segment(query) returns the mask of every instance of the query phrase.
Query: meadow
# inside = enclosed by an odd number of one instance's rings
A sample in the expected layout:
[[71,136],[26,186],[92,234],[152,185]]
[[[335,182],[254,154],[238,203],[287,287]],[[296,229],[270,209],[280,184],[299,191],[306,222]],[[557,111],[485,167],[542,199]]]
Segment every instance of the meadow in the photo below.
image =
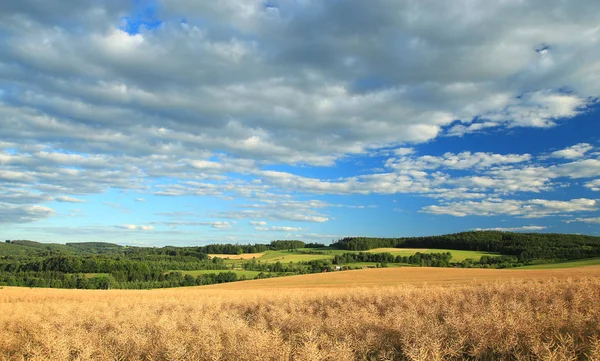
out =
[[[336,255],[341,255],[345,253],[359,253],[359,251],[340,250],[329,248],[302,248],[291,250],[270,250],[262,253],[252,254],[228,255],[208,255],[212,257],[219,257],[225,259],[225,263],[232,264],[241,264],[240,260],[250,260],[254,259],[258,262],[271,263],[282,262],[280,263],[299,262],[306,262],[316,260],[330,260]],[[469,258],[474,260],[478,260],[483,256],[496,256],[500,255],[496,253],[461,250],[439,249],[412,248],[376,248],[363,252],[374,253],[390,253],[395,256],[411,256],[418,252],[423,253],[443,253],[450,252],[452,255],[452,262],[459,262]]]
[[386,268],[307,275],[206,286],[143,291],[38,289],[5,287],[0,290],[0,360],[424,360],[600,360],[600,265],[576,268],[548,270],[504,270],[420,268]]

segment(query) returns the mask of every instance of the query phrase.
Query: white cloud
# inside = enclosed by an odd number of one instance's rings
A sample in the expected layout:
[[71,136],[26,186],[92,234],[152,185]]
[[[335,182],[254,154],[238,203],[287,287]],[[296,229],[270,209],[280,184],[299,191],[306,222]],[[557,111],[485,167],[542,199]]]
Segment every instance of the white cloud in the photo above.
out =
[[154,230],[154,226],[148,225],[139,225],[129,224],[125,224],[123,225],[119,225],[115,226],[116,228],[128,230],[143,231],[150,231]]
[[401,147],[393,150],[393,153],[398,156],[405,156],[414,153],[414,148]]
[[57,196],[59,197],[55,197],[54,199],[59,202],[72,203],[82,203],[86,202],[84,200],[73,197],[67,196]]
[[580,198],[567,201],[548,200],[542,199],[520,200],[487,199],[478,202],[474,201],[466,201],[449,203],[442,205],[434,205],[423,207],[420,212],[441,215],[450,215],[459,217],[472,216],[487,216],[508,215],[525,218],[538,218],[569,213],[587,211],[597,211],[600,205],[599,201],[591,199]]
[[16,188],[8,187],[6,188],[0,185],[0,203],[21,204],[37,204],[51,201],[55,198],[47,194],[43,193],[34,193],[28,190],[14,189]]
[[206,222],[199,222],[199,224],[209,226],[216,229],[227,229],[232,227],[231,223],[230,223],[226,221],[210,221]]
[[[241,219],[256,218],[260,219],[279,220],[299,222],[306,222],[323,223],[329,221],[330,217],[317,210],[335,206],[325,202],[316,200],[303,201],[262,199],[262,203],[239,205],[240,210],[227,211],[214,214],[211,216],[222,218]],[[251,221],[250,224],[261,227],[267,226],[265,221]]]
[[477,152],[474,153],[467,151],[458,154],[452,153],[446,153],[441,156],[423,156],[415,158],[411,158],[405,157],[397,159],[389,159],[386,165],[390,168],[401,171],[417,169],[421,170],[436,169],[441,168],[448,169],[467,170],[474,168],[481,169],[499,165],[523,163],[528,161],[532,158],[530,154],[500,154]]
[[582,143],[557,151],[552,152],[549,156],[556,158],[560,158],[573,159],[583,157],[585,153],[593,149],[593,146],[587,143]]
[[23,223],[34,222],[51,217],[56,213],[54,209],[47,207],[36,205],[17,205],[0,202],[0,224]]
[[[547,127],[556,123],[556,119],[573,117],[600,92],[593,70],[599,67],[597,40],[598,6],[592,0],[567,8],[561,2],[491,3],[474,5],[466,0],[437,8],[423,2],[347,2],[345,16],[330,22],[339,9],[334,3],[280,3],[276,12],[256,2],[232,7],[245,15],[231,15],[231,2],[219,2],[206,6],[180,0],[159,5],[162,26],[133,36],[117,29],[124,10],[116,11],[104,4],[78,6],[83,18],[70,18],[73,23],[67,28],[59,18],[42,16],[33,4],[21,6],[18,15],[13,10],[5,9],[4,45],[0,63],[11,65],[4,76],[16,91],[3,98],[0,124],[6,131],[6,139],[19,142],[29,138],[58,149],[89,153],[112,154],[184,154],[197,151],[222,150],[231,155],[275,162],[329,165],[347,153],[359,153],[382,146],[424,142],[435,138],[458,119],[470,131],[513,126]],[[202,170],[214,171],[223,167],[218,161],[202,160],[190,164]],[[178,21],[184,13],[215,17],[209,22],[195,22],[193,15],[184,23]],[[106,158],[81,159],[76,154],[68,161],[103,164]],[[361,14],[362,32],[355,33],[355,14]],[[549,23],[544,14],[564,14]],[[386,81],[378,86],[367,85],[378,78]],[[550,45],[547,50],[536,52],[542,42]],[[18,118],[23,127],[11,127]],[[51,154],[47,156],[54,161],[65,162]],[[476,117],[485,121],[472,124]],[[569,94],[558,91],[569,87]]]
[[[551,156],[573,161],[549,167],[530,155],[468,152],[415,156],[417,146],[441,136],[504,130],[516,127],[552,127],[581,113],[600,96],[600,6],[596,0],[585,0],[572,4],[556,0],[477,2],[460,0],[449,3],[347,0],[342,17],[338,2],[281,2],[267,9],[261,1],[232,1],[203,2],[183,0],[160,2],[156,12],[162,26],[131,35],[119,29],[132,6],[119,2],[67,4],[63,1],[52,0],[44,6],[30,1],[0,3],[0,77],[2,81],[0,103],[0,164],[0,200],[28,219],[41,219],[52,212],[20,206],[39,207],[38,203],[80,199],[63,195],[101,194],[111,189],[144,191],[161,196],[190,196],[247,199],[251,204],[222,212],[229,217],[325,223],[332,218],[324,211],[333,205],[296,201],[292,193],[356,195],[405,193],[423,195],[443,202],[433,206],[458,214],[470,214],[444,202],[551,190],[575,178],[594,191],[600,188],[596,178],[600,177],[600,160],[591,158],[587,142],[553,152]],[[380,170],[331,179],[301,176],[299,171],[274,171],[271,164],[331,166],[351,155],[375,154],[382,149],[393,155]],[[206,224],[216,228],[227,228],[226,222]],[[531,206],[552,210],[552,204]],[[126,211],[123,207],[110,202],[106,205]],[[359,19],[362,31],[355,31]]]
[[545,226],[528,225],[528,226],[511,227],[507,227],[503,228],[504,227],[490,228],[483,229],[481,228],[477,228],[474,230],[485,231],[491,231],[512,232],[522,232],[539,231],[549,228]]
[[258,226],[254,229],[258,231],[275,232],[287,232],[300,231],[304,229],[300,227],[282,226],[274,226],[268,227]]
[[596,179],[585,183],[585,186],[593,191],[600,191],[600,179]]
[[579,222],[591,224],[600,224],[600,217],[590,217],[588,218],[577,218],[565,221],[566,223],[570,223]]

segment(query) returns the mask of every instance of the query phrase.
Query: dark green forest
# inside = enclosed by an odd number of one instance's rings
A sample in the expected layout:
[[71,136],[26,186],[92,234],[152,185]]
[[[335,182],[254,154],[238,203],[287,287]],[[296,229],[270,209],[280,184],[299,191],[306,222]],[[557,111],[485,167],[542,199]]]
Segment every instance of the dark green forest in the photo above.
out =
[[[214,244],[203,246],[177,247],[133,247],[101,242],[55,244],[41,243],[24,240],[8,240],[0,244],[0,285],[17,286],[94,289],[142,289],[201,285],[238,281],[238,273],[231,272],[233,265],[217,257],[209,259],[209,254],[220,254],[233,255],[244,253],[258,253],[268,251],[282,251],[300,254],[331,254],[331,258],[292,263],[267,263],[255,259],[242,262],[238,269],[260,272],[258,278],[346,269],[353,263],[375,263],[382,268],[389,264],[410,266],[507,268],[531,264],[548,263],[596,257],[600,257],[600,237],[564,234],[518,233],[487,231],[476,231],[437,236],[394,238],[346,237],[328,246],[316,243],[307,243],[297,240],[276,240],[266,244]],[[484,256],[477,260],[467,259],[453,264],[451,252],[419,253],[409,256],[395,256],[389,253],[360,252],[382,247],[469,250],[497,253],[499,256]],[[184,271],[203,270],[202,274],[194,277]],[[342,254],[332,254],[332,250],[347,250]]]
[[473,231],[446,235],[422,237],[390,238],[351,237],[341,239],[330,246],[334,248],[347,250],[362,251],[383,247],[400,248],[425,248],[448,249],[493,252],[517,257],[520,262],[528,262],[538,260],[569,260],[596,257],[600,256],[600,237],[572,234],[517,233],[492,231]]

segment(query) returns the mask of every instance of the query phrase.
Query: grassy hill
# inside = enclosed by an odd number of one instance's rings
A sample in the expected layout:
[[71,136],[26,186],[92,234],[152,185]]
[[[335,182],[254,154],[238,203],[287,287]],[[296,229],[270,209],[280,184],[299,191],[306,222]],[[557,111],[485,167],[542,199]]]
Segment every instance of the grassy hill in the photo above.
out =
[[596,264],[600,256],[600,237],[562,234],[523,234],[486,231],[482,232],[465,232],[442,236],[393,238],[346,237],[328,246],[306,243],[299,240],[277,240],[267,244],[250,244],[246,245],[216,244],[194,247],[133,247],[104,242],[91,242],[51,244],[22,240],[8,241],[0,244],[0,285],[36,287],[50,287],[103,289],[112,288],[155,288],[202,285],[235,281],[241,278],[285,276],[296,274],[317,273],[367,267],[407,267],[492,268],[512,268],[524,266],[532,268],[576,267],[581,265]]

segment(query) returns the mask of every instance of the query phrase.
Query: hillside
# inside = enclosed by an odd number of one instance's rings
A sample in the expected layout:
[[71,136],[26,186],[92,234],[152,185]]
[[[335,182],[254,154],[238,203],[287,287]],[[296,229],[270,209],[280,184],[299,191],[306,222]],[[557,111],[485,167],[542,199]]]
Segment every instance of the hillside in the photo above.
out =
[[301,275],[278,278],[264,279],[206,286],[203,288],[219,290],[247,290],[301,288],[343,288],[366,287],[396,286],[409,284],[414,285],[432,284],[439,285],[454,285],[476,283],[508,281],[512,280],[516,281],[536,279],[547,279],[551,278],[562,279],[573,277],[600,277],[600,265],[559,269],[521,270],[468,269],[456,268],[452,269],[442,268],[420,267],[416,268],[412,267],[368,269],[339,272]]
[[487,268],[501,269],[527,266],[538,267],[564,267],[571,262],[595,263],[600,254],[600,237],[564,234],[516,233],[488,231],[479,231],[427,237],[387,238],[349,237],[341,239],[329,246],[308,243],[298,240],[276,240],[266,244],[214,244],[202,246],[172,247],[134,247],[102,242],[51,244],[22,240],[0,242],[0,285],[38,287],[97,289],[141,289],[206,285],[244,280],[318,273],[363,268],[408,267]]

